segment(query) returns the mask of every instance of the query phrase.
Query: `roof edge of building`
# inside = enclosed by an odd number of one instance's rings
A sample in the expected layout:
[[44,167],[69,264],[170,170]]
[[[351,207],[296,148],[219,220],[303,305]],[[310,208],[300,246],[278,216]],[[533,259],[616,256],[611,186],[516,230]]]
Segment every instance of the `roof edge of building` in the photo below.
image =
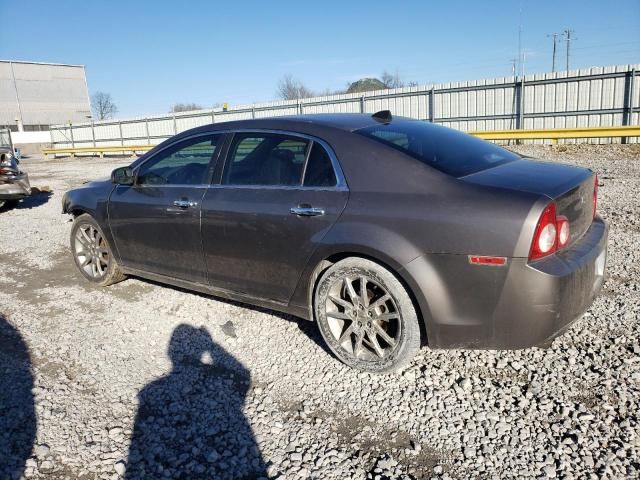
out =
[[0,59],[0,63],[6,63],[27,64],[44,65],[59,66],[76,67],[80,67],[85,68],[85,65],[79,64],[68,64],[62,63],[44,62],[30,61],[16,60],[12,60]]

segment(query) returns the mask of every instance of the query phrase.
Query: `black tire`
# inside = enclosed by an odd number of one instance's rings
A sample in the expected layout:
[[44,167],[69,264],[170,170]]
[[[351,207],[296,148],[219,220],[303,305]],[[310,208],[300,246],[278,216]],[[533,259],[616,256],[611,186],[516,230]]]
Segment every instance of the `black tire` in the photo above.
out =
[[71,253],[77,268],[86,279],[99,286],[108,286],[123,281],[126,277],[122,272],[113,255],[112,250],[98,223],[88,214],[82,214],[75,218],[71,229],[70,240]]
[[19,200],[15,200],[14,199],[10,200],[0,200],[0,210],[9,210],[15,207],[19,202]]
[[[353,368],[374,373],[386,373],[402,369],[413,359],[420,347],[420,327],[415,308],[407,291],[395,275],[377,263],[363,258],[352,257],[337,262],[325,271],[317,283],[314,299],[314,313],[321,333],[330,350],[344,363]],[[365,284],[365,296],[360,288]]]

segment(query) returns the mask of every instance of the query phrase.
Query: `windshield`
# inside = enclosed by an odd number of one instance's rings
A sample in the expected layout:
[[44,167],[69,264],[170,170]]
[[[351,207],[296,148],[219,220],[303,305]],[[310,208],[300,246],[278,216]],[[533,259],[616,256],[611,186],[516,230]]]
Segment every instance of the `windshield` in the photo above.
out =
[[438,170],[455,177],[461,177],[519,159],[518,155],[493,144],[455,130],[420,121],[399,120],[386,124],[376,125],[357,130],[355,132],[380,142],[409,155],[418,160]]

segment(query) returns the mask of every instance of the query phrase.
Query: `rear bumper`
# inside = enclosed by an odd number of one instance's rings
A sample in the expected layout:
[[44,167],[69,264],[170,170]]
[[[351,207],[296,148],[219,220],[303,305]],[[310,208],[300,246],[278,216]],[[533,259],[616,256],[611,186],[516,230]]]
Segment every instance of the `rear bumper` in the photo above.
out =
[[26,173],[15,177],[0,176],[0,200],[10,200],[24,198],[30,196],[31,192],[30,182]]
[[562,252],[530,264],[525,258],[512,258],[503,267],[471,265],[465,255],[432,255],[418,258],[405,266],[424,316],[429,344],[435,348],[483,348],[510,349],[525,348],[543,344],[561,334],[590,307],[604,284],[607,249],[608,226],[598,216],[584,235]]

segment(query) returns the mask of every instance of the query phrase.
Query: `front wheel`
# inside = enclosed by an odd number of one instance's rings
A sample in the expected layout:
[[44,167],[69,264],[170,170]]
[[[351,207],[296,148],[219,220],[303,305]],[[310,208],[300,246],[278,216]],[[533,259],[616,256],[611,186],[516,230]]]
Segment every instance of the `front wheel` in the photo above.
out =
[[18,200],[0,200],[0,210],[1,210],[6,207],[6,210],[10,210],[10,209],[15,207],[18,203]]
[[76,265],[82,275],[91,282],[101,286],[107,286],[124,280],[125,276],[120,269],[113,255],[110,247],[98,223],[88,214],[82,214],[75,219],[71,230],[70,242],[72,254]]
[[377,263],[361,258],[348,258],[338,262],[325,271],[318,283],[314,297],[314,312],[322,335],[332,352],[344,363],[354,368],[375,373],[384,373],[400,369],[410,362],[420,348],[420,330],[417,315],[410,297],[400,281],[389,271]]

